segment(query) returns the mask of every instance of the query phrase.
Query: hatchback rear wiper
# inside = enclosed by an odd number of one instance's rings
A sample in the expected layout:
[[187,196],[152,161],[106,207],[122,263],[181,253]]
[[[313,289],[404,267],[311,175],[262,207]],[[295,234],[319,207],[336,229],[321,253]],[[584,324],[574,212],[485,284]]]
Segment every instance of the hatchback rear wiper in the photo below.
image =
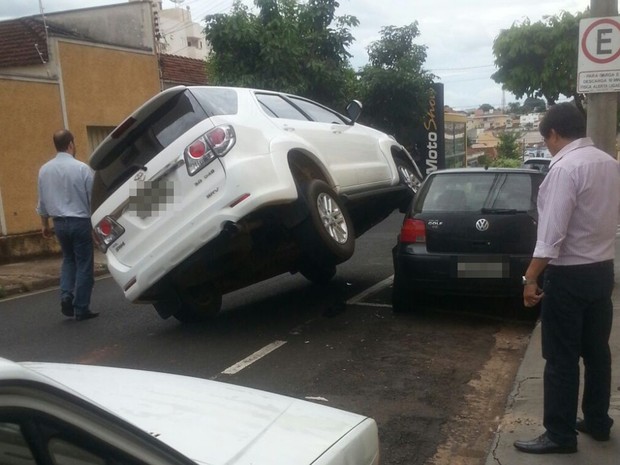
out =
[[519,211],[517,209],[499,208],[482,208],[481,211],[482,214],[515,214]]

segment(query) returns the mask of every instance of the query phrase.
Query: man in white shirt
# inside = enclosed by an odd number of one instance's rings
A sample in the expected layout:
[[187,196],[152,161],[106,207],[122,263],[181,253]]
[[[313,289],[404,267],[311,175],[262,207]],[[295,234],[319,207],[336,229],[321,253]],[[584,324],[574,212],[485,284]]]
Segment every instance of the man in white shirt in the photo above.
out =
[[[553,157],[549,171],[538,193],[538,235],[533,257],[524,277],[524,305],[531,307],[541,301],[542,352],[546,361],[544,375],[544,413],[543,422],[546,432],[531,441],[515,441],[515,447],[523,453],[577,453],[577,430],[601,441],[608,440],[613,421],[609,416],[611,376],[611,356],[608,342],[611,330],[613,310],[611,298],[614,282],[615,237],[620,213],[620,166],[610,155],[596,148],[586,134],[586,123],[580,111],[572,103],[562,103],[551,107],[540,124],[539,129]],[[579,357],[584,361],[584,392],[581,406],[584,418],[577,419],[579,388]],[[545,272],[542,289],[538,286]]]
[[75,159],[76,149],[73,135],[66,129],[55,132],[53,139],[58,154],[40,168],[38,180],[38,192],[39,196],[37,211],[41,218],[43,236],[49,238],[53,235],[49,219],[53,219],[54,231],[62,249],[63,257],[60,282],[61,294],[61,311],[65,316],[74,317],[78,321],[94,318],[99,314],[90,311],[90,302],[94,279],[93,245],[90,216],[90,202],[93,180],[92,170],[84,163]]

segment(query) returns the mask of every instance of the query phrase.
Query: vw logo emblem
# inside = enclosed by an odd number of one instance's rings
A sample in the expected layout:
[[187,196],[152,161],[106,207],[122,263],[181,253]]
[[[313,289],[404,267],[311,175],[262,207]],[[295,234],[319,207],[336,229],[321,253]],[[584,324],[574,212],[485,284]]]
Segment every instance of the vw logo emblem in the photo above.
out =
[[489,227],[489,222],[485,219],[480,219],[476,221],[475,225],[477,230],[482,231],[486,231]]

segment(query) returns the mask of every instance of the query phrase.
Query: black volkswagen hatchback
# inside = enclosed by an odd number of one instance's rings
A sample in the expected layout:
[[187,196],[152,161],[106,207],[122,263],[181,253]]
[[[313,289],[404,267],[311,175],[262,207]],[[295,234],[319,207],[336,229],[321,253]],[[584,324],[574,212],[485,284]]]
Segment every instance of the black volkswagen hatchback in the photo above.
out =
[[393,254],[394,269],[393,306],[395,312],[414,309],[417,297],[423,294],[483,296],[520,296],[522,292],[522,277],[528,264],[535,245],[537,216],[536,205],[538,190],[545,174],[534,170],[501,168],[477,169],[468,168],[436,171],[428,176],[413,201],[405,217]]

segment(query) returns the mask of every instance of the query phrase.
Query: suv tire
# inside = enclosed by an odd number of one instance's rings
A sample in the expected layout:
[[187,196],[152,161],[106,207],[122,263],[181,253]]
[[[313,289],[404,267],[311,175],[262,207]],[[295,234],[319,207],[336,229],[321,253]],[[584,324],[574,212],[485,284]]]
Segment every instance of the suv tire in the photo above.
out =
[[323,266],[317,265],[306,260],[300,266],[299,272],[308,280],[313,283],[319,285],[325,285],[329,283],[336,274],[336,265],[329,265]]
[[353,255],[355,244],[355,239],[352,221],[347,210],[333,189],[323,181],[315,179],[305,184],[302,189],[309,213],[307,218],[300,224],[298,237],[305,259],[315,266],[325,269],[349,259]]
[[218,314],[221,308],[222,300],[221,294],[213,290],[197,287],[184,290],[181,296],[181,305],[172,315],[179,321],[183,323],[197,323],[206,321]]

